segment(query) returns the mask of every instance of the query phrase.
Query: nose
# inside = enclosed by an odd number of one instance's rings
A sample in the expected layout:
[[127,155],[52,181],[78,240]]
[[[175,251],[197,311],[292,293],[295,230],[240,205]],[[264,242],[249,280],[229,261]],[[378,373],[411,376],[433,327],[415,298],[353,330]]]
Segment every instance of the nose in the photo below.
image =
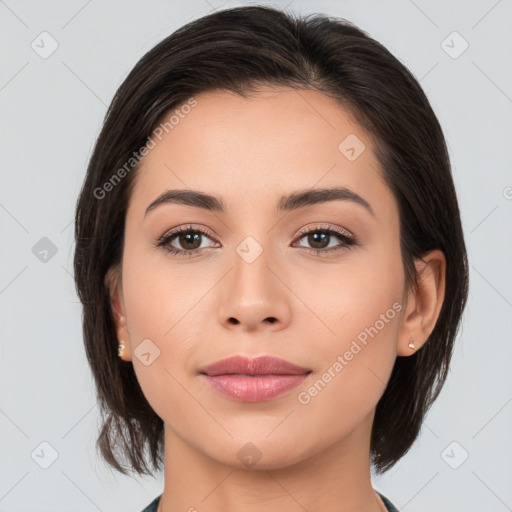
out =
[[254,261],[250,262],[237,254],[233,257],[233,268],[227,277],[223,280],[221,298],[218,312],[220,321],[226,329],[238,329],[245,332],[255,332],[265,330],[277,331],[286,327],[289,323],[291,315],[290,300],[291,291],[283,284],[283,277],[277,275],[284,273],[279,270],[279,263],[267,256],[272,251],[263,251]]

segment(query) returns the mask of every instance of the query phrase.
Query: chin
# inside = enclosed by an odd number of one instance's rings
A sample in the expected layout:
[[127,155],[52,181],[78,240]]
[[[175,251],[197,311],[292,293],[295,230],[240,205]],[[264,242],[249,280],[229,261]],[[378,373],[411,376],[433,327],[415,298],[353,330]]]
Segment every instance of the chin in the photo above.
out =
[[207,453],[211,458],[225,465],[237,470],[261,471],[270,470],[276,470],[289,467],[304,460],[307,456],[303,451],[297,452],[297,443],[294,443],[288,436],[288,443],[284,442],[284,437],[276,438],[272,440],[265,439],[266,434],[262,434],[259,438],[256,436],[252,437],[253,441],[249,441],[249,436],[245,436],[244,441],[237,441],[230,439],[228,447],[225,443],[216,444],[219,448],[218,452],[214,453]]

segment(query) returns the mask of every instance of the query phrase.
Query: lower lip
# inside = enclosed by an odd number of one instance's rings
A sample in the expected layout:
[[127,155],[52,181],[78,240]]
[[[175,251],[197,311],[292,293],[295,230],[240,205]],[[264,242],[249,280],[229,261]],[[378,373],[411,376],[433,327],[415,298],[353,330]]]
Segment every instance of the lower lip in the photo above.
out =
[[202,374],[215,391],[234,400],[246,402],[257,402],[270,400],[287,391],[298,386],[307,378],[309,374],[291,375],[260,375],[256,376],[226,375],[210,376]]

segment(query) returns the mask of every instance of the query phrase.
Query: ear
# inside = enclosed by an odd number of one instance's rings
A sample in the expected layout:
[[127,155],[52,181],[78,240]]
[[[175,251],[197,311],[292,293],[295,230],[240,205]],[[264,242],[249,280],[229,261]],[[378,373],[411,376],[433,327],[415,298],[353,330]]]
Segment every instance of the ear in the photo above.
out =
[[[408,296],[404,319],[400,332],[397,350],[397,356],[408,356],[413,354],[424,345],[434,328],[438,318],[444,299],[445,292],[446,262],[443,252],[437,249],[429,252],[422,259],[415,262],[416,269],[418,274],[418,284],[416,288],[408,291]],[[414,344],[414,350],[408,346],[412,337]]]
[[126,321],[125,307],[122,288],[121,275],[121,270],[118,266],[109,268],[105,276],[104,283],[109,293],[111,309],[116,329],[117,339],[118,343],[122,341],[125,347],[122,352],[122,356],[121,357],[123,361],[132,361],[132,355],[130,338]]

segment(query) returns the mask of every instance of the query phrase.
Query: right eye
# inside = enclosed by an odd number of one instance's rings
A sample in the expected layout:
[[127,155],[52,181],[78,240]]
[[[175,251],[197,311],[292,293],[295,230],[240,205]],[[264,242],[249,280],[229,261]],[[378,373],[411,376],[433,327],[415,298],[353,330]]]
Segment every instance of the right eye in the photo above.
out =
[[[163,249],[172,254],[180,256],[191,256],[199,252],[202,252],[205,247],[201,247],[201,237],[205,237],[210,238],[210,234],[205,230],[201,228],[195,228],[192,226],[185,226],[172,230],[158,239],[156,246],[159,247],[163,247]],[[183,248],[176,247],[172,245],[174,241],[180,244]]]

